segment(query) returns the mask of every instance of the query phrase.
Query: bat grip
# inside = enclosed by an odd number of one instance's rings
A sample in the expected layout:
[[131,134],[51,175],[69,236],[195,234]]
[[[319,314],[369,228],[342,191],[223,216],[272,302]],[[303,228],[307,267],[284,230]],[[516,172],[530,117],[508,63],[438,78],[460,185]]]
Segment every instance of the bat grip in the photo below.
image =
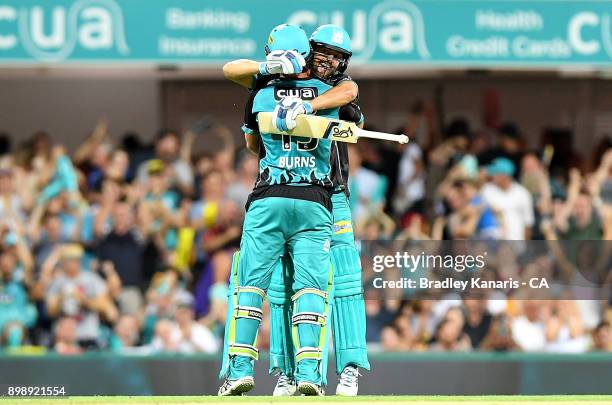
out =
[[399,135],[380,132],[364,130],[360,130],[358,133],[358,137],[382,140],[386,140],[400,143],[401,144],[405,144],[409,142],[409,138],[403,134]]

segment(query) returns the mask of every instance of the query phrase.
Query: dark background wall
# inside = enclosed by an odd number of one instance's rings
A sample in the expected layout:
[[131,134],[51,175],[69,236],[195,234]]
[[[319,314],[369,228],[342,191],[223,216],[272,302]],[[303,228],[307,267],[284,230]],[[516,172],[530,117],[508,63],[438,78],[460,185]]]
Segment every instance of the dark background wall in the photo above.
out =
[[[111,133],[118,136],[130,130],[136,131],[149,140],[160,126],[184,130],[203,115],[208,115],[231,128],[237,140],[242,140],[240,130],[247,91],[221,78],[220,71],[208,78],[193,79],[176,77],[171,74],[144,74],[137,70],[128,70],[100,73],[68,70],[52,74],[23,73],[14,77],[5,73],[0,78],[0,131],[9,131],[16,143],[28,137],[38,129],[47,130],[57,139],[72,148],[79,144],[91,130],[98,118],[105,117],[109,120]],[[522,74],[468,75],[456,72],[431,76],[396,79],[367,78],[359,79],[362,108],[368,121],[385,130],[391,130],[405,123],[410,106],[419,99],[433,100],[436,87],[443,89],[442,103],[448,119],[461,115],[467,117],[477,128],[481,123],[485,91],[498,91],[501,108],[501,119],[518,121],[532,146],[536,145],[543,127],[551,125],[568,127],[574,131],[577,149],[588,152],[601,136],[612,131],[612,81],[588,78],[561,78],[548,74]],[[220,146],[219,139],[199,139],[199,148],[213,150]]]
[[[509,120],[518,123],[531,147],[538,147],[542,129],[549,126],[564,127],[574,131],[574,143],[579,152],[589,153],[602,135],[612,133],[612,81],[588,79],[565,79],[543,76],[457,76],[453,77],[397,79],[359,79],[360,103],[365,114],[367,123],[376,125],[380,130],[391,131],[406,123],[411,106],[418,100],[434,101],[436,89],[442,89],[441,99],[447,121],[458,116],[466,117],[476,130],[482,126],[485,94],[490,91],[498,92],[502,121]],[[163,116],[161,121],[174,128],[180,128],[190,124],[200,115],[208,114],[239,133],[247,91],[235,85],[211,80],[207,81],[163,81],[161,99]],[[211,140],[213,148],[216,140]]]

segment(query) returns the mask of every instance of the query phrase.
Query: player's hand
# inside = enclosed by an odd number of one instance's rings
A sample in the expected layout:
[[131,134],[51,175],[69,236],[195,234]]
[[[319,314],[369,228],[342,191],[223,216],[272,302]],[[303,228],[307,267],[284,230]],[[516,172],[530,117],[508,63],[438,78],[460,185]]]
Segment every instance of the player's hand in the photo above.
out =
[[290,50],[285,51],[279,50],[268,53],[266,57],[266,62],[262,62],[260,65],[260,73],[265,75],[276,74],[296,74],[301,73],[306,63],[304,57],[296,51]]
[[297,124],[296,119],[298,115],[305,114],[312,114],[313,109],[310,103],[304,101],[298,97],[291,96],[280,99],[281,100],[274,110],[273,115],[272,122],[275,128],[281,131],[286,131],[294,129]]

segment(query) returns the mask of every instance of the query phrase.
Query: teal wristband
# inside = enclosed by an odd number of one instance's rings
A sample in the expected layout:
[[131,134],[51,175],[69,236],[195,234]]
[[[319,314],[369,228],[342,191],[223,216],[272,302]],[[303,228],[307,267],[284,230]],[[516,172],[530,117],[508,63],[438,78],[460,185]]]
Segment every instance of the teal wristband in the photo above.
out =
[[263,75],[269,75],[269,73],[267,69],[267,65],[266,62],[260,62],[259,65],[259,73]]
[[314,110],[310,102],[305,102],[307,101],[303,102],[303,105],[306,112],[306,114],[312,114]]

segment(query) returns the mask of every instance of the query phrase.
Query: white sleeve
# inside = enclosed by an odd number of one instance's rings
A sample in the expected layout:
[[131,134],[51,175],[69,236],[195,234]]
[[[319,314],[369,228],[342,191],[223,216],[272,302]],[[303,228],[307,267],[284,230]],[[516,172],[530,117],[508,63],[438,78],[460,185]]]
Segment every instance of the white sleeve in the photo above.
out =
[[209,329],[202,325],[197,325],[199,326],[193,328],[192,333],[191,340],[193,344],[198,352],[211,353],[216,353],[218,350],[218,345],[217,340]]
[[193,173],[191,168],[185,161],[179,160],[174,163],[173,167],[175,171],[178,182],[185,186],[191,187],[194,181],[193,177]]
[[491,197],[490,188],[486,183],[482,188],[480,194],[483,199],[488,206],[494,209],[497,209],[494,204]]
[[147,170],[148,164],[149,161],[145,161],[139,165],[136,175],[136,180],[139,182],[146,182],[148,179],[148,174]]
[[399,166],[398,183],[401,186],[406,184],[414,177],[416,170],[416,161],[422,159],[422,153],[418,146],[409,146],[404,152],[400,160]]

